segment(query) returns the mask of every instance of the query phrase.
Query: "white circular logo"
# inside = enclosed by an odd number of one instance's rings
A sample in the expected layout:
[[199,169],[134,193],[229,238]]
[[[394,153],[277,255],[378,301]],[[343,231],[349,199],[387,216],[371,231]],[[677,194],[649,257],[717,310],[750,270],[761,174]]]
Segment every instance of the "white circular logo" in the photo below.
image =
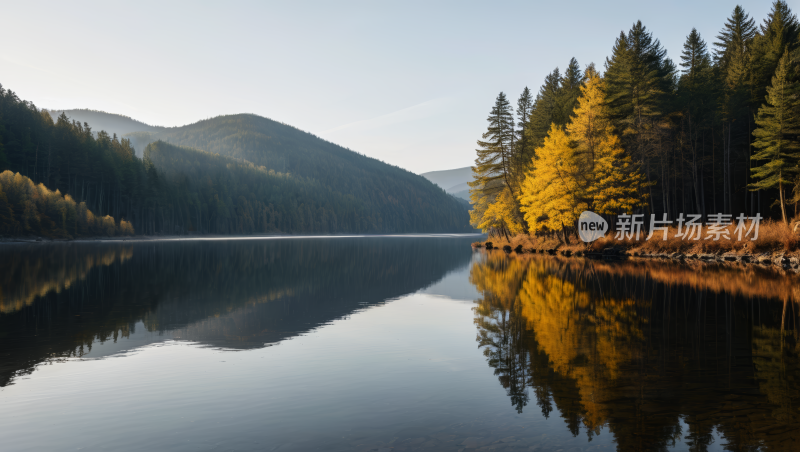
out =
[[579,217],[578,222],[578,230],[580,238],[585,242],[592,242],[603,237],[608,230],[609,229],[608,224],[602,217],[590,211],[583,211]]

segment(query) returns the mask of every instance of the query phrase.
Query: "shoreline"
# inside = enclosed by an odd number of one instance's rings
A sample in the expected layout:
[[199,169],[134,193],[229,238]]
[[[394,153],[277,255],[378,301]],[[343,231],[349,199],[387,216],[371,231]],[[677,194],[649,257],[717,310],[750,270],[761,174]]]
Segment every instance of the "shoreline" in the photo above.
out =
[[408,233],[406,234],[346,234],[312,235],[273,234],[253,235],[179,235],[145,236],[107,237],[100,236],[96,237],[85,237],[70,239],[62,238],[32,237],[0,237],[0,246],[7,244],[56,243],[89,243],[112,242],[145,242],[168,241],[214,241],[237,240],[265,240],[311,238],[348,238],[391,237],[480,237],[486,235],[478,233]]
[[[722,264],[732,267],[746,268],[754,266],[765,269],[780,271],[786,274],[800,274],[800,251],[773,250],[754,253],[731,250],[700,253],[688,251],[684,252],[647,252],[638,247],[626,247],[622,245],[608,246],[599,250],[592,250],[589,245],[580,244],[547,248],[525,248],[518,244],[513,250],[509,244],[495,246],[495,241],[488,240],[483,242],[476,242],[472,244],[473,249],[480,250],[503,252],[507,255],[521,256],[535,254],[569,258],[581,258],[593,260],[610,261],[638,260],[647,261],[655,260],[664,262],[683,263]],[[509,243],[504,240],[499,243]]]

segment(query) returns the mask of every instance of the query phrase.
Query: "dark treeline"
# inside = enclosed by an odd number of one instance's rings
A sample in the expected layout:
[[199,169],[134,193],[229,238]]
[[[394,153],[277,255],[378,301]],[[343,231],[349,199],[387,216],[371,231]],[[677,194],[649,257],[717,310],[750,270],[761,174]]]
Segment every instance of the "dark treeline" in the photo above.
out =
[[428,287],[453,270],[467,265],[471,258],[468,238],[396,238],[347,238],[204,242],[134,242],[130,244],[82,243],[7,246],[0,250],[0,332],[0,387],[9,384],[15,376],[32,372],[42,361],[86,354],[99,342],[114,342],[135,332],[135,325],[140,322],[153,334],[152,342],[176,337],[224,348],[255,348],[294,336],[363,308]]
[[[469,232],[467,207],[422,177],[329,143],[294,128],[250,115],[216,118],[183,128],[167,129],[173,133],[183,131],[183,144],[204,148],[214,154],[154,142],[144,158],[137,157],[130,139],[95,131],[88,124],[72,121],[63,113],[54,120],[51,115],[0,86],[0,171],[7,169],[30,178],[35,183],[69,196],[78,204],[84,203],[96,216],[128,220],[139,234],[207,233],[212,234],[303,233]],[[247,148],[253,152],[241,152],[239,142],[249,129],[230,120],[238,118],[277,125],[271,136]],[[210,130],[229,139],[205,140]],[[277,154],[282,156],[280,170],[276,165]]]
[[[583,71],[573,57],[564,72],[555,68],[535,95],[525,88],[517,104],[516,113],[502,92],[488,118],[490,125],[479,150],[473,192],[478,202],[472,224],[485,224],[484,230],[505,231],[528,230],[529,221],[522,216],[526,205],[546,197],[532,181],[528,194],[522,181],[537,174],[534,170],[540,158],[558,146],[545,140],[565,128],[577,153],[563,152],[576,159],[574,191],[582,188],[594,167],[581,152],[591,152],[595,159],[593,138],[608,132],[577,123],[590,109],[609,125],[631,165],[617,172],[643,177],[637,186],[639,205],[634,209],[609,209],[612,215],[628,210],[667,215],[674,220],[681,213],[702,213],[704,220],[712,213],[760,214],[787,222],[796,212],[800,194],[798,174],[800,119],[800,23],[785,1],[775,1],[768,17],[758,24],[740,5],[723,21],[717,37],[701,37],[697,30],[687,28],[687,36],[677,64],[667,56],[667,51],[641,21],[620,33],[603,66],[590,64]],[[574,200],[601,211],[591,186],[587,195]],[[566,199],[560,210],[573,208]],[[502,209],[491,209],[492,203],[502,203]],[[568,227],[572,217],[564,215],[563,221]],[[586,88],[599,87],[600,95]],[[495,213],[506,209],[505,216]]]
[[70,120],[63,114],[54,122],[47,112],[38,110],[33,104],[20,100],[13,91],[5,90],[0,84],[0,170],[8,169],[29,178],[36,184],[44,184],[48,189],[69,195],[76,203],[82,203],[98,217],[111,216],[117,220],[124,219],[133,222],[135,229],[141,224],[144,213],[140,201],[145,193],[152,189],[152,182],[141,159],[137,158],[129,141],[101,132],[94,134],[90,127]]
[[250,234],[258,232],[301,231],[326,232],[347,230],[356,231],[368,230],[370,222],[375,221],[356,199],[326,190],[312,180],[308,181],[256,166],[249,162],[193,149],[176,146],[159,141],[148,145],[144,153],[146,162],[159,169],[160,179],[156,182],[157,190],[147,200],[167,215],[163,219],[168,229],[176,232],[195,231],[229,234]]
[[72,238],[78,236],[98,236],[133,235],[134,231],[130,223],[122,219],[118,224],[112,216],[97,217],[87,208],[85,203],[77,203],[68,195],[64,196],[57,190],[52,192],[43,184],[35,185],[31,179],[20,174],[4,170],[0,175],[0,234],[18,235],[27,233],[47,236],[53,238]]
[[466,211],[456,203],[450,204],[451,212],[438,212],[426,197],[419,200],[420,211],[413,212],[411,200],[397,205],[372,205],[364,201],[363,197],[343,193],[325,186],[315,179],[275,172],[247,161],[173,145],[159,141],[148,145],[144,153],[146,164],[158,169],[155,194],[147,199],[164,217],[161,222],[174,232],[197,231],[224,234],[250,234],[260,232],[327,232],[350,231],[358,232],[403,231],[462,231],[466,220]]

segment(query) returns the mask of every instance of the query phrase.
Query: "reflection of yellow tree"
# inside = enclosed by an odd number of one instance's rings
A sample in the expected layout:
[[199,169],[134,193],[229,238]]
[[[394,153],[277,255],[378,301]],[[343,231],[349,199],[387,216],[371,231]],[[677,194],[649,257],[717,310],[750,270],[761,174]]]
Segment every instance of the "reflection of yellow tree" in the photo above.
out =
[[30,305],[39,297],[43,297],[50,293],[58,293],[69,288],[78,281],[83,281],[94,267],[110,266],[116,262],[124,263],[132,257],[133,251],[131,247],[118,247],[75,255],[73,250],[65,246],[51,249],[52,253],[41,253],[20,251],[18,255],[6,255],[2,257],[5,262],[0,263],[0,313],[11,313]]
[[597,431],[608,419],[609,414],[604,402],[613,398],[607,389],[619,375],[619,366],[635,358],[636,353],[630,345],[642,338],[640,326],[641,321],[637,316],[633,300],[600,299],[591,297],[589,291],[567,280],[564,276],[548,270],[546,261],[536,261],[531,264],[520,294],[521,312],[541,349],[548,355],[554,370],[565,376],[576,380],[580,393],[581,404],[585,412],[584,423],[587,428]]
[[[693,276],[689,267],[624,263],[616,265],[579,260],[528,256],[512,259],[496,252],[473,265],[470,279],[484,294],[475,310],[478,341],[518,410],[530,386],[545,417],[556,407],[575,436],[583,423],[590,438],[605,425],[615,435],[619,451],[664,450],[681,439],[693,451],[707,450],[716,428],[729,450],[796,450],[800,435],[800,342],[797,331],[800,304],[772,302],[777,294],[795,294],[786,299],[800,299],[800,289],[793,289],[793,279],[782,280],[752,272],[739,275],[712,269]],[[763,286],[765,298],[755,304],[752,298]],[[763,319],[769,326],[755,326]]]

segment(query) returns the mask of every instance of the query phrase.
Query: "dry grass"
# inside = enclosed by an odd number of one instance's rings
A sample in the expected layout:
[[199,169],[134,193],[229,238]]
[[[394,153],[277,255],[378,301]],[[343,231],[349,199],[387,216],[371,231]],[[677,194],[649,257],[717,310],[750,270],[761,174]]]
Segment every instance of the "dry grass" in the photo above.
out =
[[719,254],[723,253],[746,254],[777,252],[796,252],[800,243],[800,235],[782,222],[765,221],[759,225],[759,234],[755,241],[751,240],[752,234],[746,238],[743,231],[741,241],[737,240],[738,235],[734,233],[736,225],[727,226],[727,239],[724,234],[716,241],[709,237],[709,227],[702,226],[699,240],[676,237],[677,229],[671,226],[667,232],[667,239],[663,240],[663,231],[656,231],[651,239],[647,240],[647,233],[642,233],[637,240],[631,237],[616,241],[614,232],[609,233],[603,238],[589,244],[585,244],[574,236],[570,237],[571,245],[562,244],[555,236],[537,236],[519,235],[507,240],[503,237],[493,237],[487,240],[496,248],[501,248],[505,245],[510,245],[513,250],[520,244],[524,252],[529,252],[552,249],[576,251],[599,251],[612,246],[622,247],[630,252],[638,252],[652,254],[668,253],[699,254]]
[[476,242],[472,244],[475,247],[477,243],[482,245],[487,242],[491,242],[494,248],[501,249],[507,245],[513,250],[520,246],[524,252],[530,252],[557,248],[560,249],[566,249],[563,244],[559,247],[560,243],[556,237],[534,236],[530,236],[526,234],[521,234],[511,237],[509,241],[504,237],[491,237],[485,242]]
[[626,238],[622,240],[615,240],[613,234],[609,234],[604,238],[590,244],[590,250],[601,250],[607,246],[620,245],[629,250],[647,253],[671,253],[678,252],[686,254],[695,253],[699,254],[732,253],[741,254],[782,251],[789,252],[797,250],[800,237],[796,234],[784,223],[768,221],[759,225],[759,233],[756,240],[751,240],[752,235],[746,238],[742,232],[742,240],[738,240],[738,235],[734,234],[735,226],[731,225],[727,227],[727,239],[725,234],[720,235],[719,240],[714,240],[707,226],[702,226],[699,240],[689,239],[682,237],[676,237],[678,228],[670,227],[667,233],[667,239],[663,240],[664,231],[657,231],[650,240],[646,240],[646,235],[642,234],[638,240]]

